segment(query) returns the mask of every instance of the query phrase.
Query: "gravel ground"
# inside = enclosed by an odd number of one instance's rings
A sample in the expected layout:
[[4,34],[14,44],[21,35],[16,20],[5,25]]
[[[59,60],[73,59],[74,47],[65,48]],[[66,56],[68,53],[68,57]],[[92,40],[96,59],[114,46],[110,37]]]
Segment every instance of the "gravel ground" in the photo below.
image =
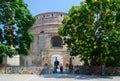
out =
[[120,81],[120,76],[97,76],[83,75],[68,74],[52,74],[38,75],[34,75],[20,74],[0,74],[0,81]]

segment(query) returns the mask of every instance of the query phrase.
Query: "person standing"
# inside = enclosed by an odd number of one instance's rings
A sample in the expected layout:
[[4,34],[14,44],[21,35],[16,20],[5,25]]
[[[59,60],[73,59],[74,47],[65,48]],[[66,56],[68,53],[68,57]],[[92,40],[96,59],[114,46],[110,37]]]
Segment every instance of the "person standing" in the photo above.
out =
[[58,65],[59,65],[59,61],[57,60],[57,56],[54,63],[54,73],[57,73]]
[[104,76],[105,76],[105,63],[103,63],[101,67],[101,75]]
[[63,66],[64,65],[60,64],[60,73],[63,73]]
[[65,72],[68,73],[69,73],[69,65],[70,64],[66,63],[65,68]]

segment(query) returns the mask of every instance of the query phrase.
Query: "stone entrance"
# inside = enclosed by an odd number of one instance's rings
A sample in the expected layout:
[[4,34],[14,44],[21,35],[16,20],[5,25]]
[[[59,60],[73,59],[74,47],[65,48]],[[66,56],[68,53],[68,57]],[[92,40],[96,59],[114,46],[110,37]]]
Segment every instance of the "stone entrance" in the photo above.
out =
[[54,62],[56,59],[56,57],[59,62],[59,64],[63,64],[63,57],[59,55],[52,55],[51,58],[51,62],[52,66],[54,66]]

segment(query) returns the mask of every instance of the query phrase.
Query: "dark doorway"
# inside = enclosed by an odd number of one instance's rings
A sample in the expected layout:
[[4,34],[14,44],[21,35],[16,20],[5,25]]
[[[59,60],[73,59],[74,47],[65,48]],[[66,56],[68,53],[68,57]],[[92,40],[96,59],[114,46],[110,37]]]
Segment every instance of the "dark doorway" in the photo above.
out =
[[3,58],[4,57],[0,56],[0,66],[3,62]]

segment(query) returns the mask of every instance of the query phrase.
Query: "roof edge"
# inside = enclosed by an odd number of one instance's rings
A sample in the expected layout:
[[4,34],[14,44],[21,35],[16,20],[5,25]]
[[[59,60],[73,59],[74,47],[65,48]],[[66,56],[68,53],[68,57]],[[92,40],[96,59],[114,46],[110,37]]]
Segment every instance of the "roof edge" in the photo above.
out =
[[61,12],[44,12],[46,13],[41,13],[35,16],[35,17],[48,14],[62,14],[67,15],[69,13]]

